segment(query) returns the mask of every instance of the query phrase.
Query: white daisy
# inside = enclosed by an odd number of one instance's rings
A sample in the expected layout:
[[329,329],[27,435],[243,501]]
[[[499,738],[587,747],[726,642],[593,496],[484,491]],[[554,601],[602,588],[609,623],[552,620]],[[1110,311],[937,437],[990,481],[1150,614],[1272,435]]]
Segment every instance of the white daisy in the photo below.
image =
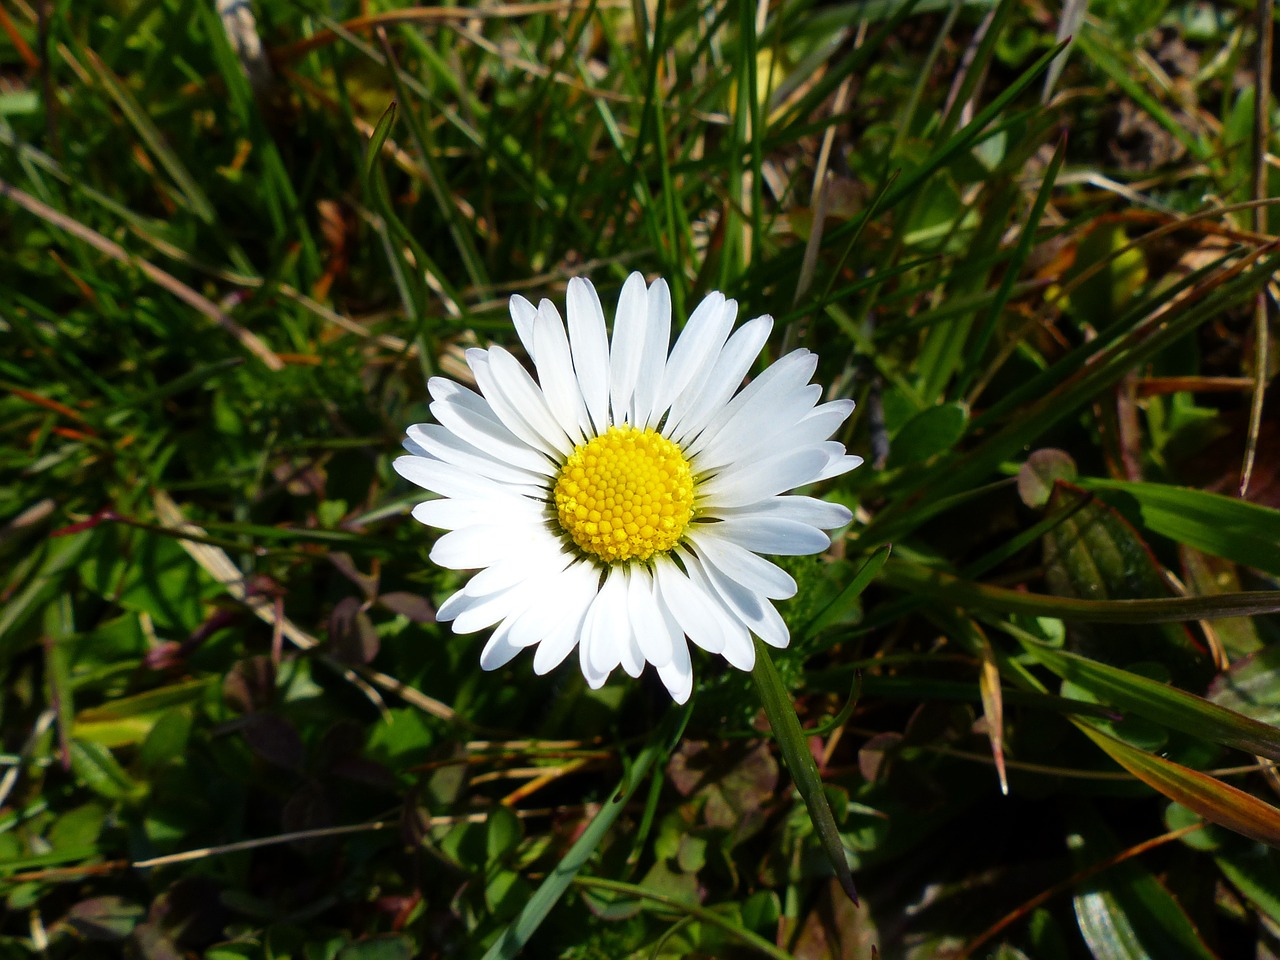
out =
[[792,351],[742,388],[743,379],[772,331],[772,317],[756,317],[733,332],[737,303],[713,292],[696,308],[669,354],[671,307],[668,286],[660,279],[648,288],[637,272],[622,287],[610,341],[600,300],[589,281],[573,278],[567,288],[567,328],[554,304],[512,297],[510,314],[538,378],[501,346],[466,351],[480,393],[440,377],[428,382],[436,423],[411,426],[397,473],[439,496],[413,509],[417,521],[446,530],[430,552],[432,561],[446,568],[478,571],[436,614],[459,634],[495,628],[480,657],[484,670],[500,668],[525,647],[535,646],[534,671],[544,675],[577,648],[583,676],[597,689],[619,665],[634,678],[650,663],[677,702],[686,702],[693,685],[688,641],[746,671],[754,665],[753,634],[776,648],[788,645],[789,631],[771,602],[795,595],[793,577],[761,556],[821,553],[831,542],[826,532],[852,519],[846,507],[785,491],[844,473],[863,462],[829,439],[852,412],[852,400],[818,403],[822,388],[809,383],[818,359],[809,350]]

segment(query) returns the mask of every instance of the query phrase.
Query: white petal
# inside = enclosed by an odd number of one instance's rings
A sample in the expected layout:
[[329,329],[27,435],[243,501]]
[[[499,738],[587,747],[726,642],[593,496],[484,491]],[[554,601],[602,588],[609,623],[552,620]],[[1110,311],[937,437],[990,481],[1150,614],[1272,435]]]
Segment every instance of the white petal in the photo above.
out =
[[811,482],[829,462],[828,452],[820,446],[797,451],[791,451],[746,465],[732,467],[699,484],[697,491],[698,506],[710,509],[753,503]]
[[538,643],[547,638],[565,618],[564,573],[562,568],[554,573],[554,579],[538,578],[539,588],[524,611],[512,624],[510,641],[513,645],[522,648]]
[[655,580],[655,600],[666,627],[673,640],[673,653],[671,661],[663,667],[657,668],[657,672],[676,702],[685,703],[691,693],[693,677],[689,649],[684,630],[664,597]]
[[512,646],[521,647],[530,645],[515,634],[515,630],[520,620],[534,610],[542,607],[549,596],[556,596],[565,568],[573,559],[563,552],[559,558],[549,558],[541,564],[526,564],[526,570],[535,571],[514,585],[487,595],[471,596],[470,584],[462,591],[468,597],[447,612],[453,617],[455,633],[470,633],[504,620],[504,630],[510,632],[509,640]]
[[[787,449],[793,450],[820,445],[838,430],[852,408],[852,401],[827,403],[809,412],[807,405],[812,400],[799,392],[785,399],[789,406],[780,406],[772,416],[745,436],[735,436],[726,431],[718,441],[714,453],[710,450],[696,458],[697,470],[709,470],[752,462],[763,458],[782,454]],[[829,461],[844,454],[844,447],[831,440],[827,446]],[[815,398],[819,388],[814,385],[812,394]],[[826,468],[814,480],[823,478]]]
[[694,446],[705,443],[728,425],[740,420],[755,424],[761,415],[769,416],[788,395],[809,387],[809,379],[818,368],[818,356],[803,349],[796,349],[768,365],[764,371],[747,385],[712,418]]
[[[767,599],[751,591],[741,584],[724,577],[718,570],[695,561],[689,564],[691,577],[697,580],[702,588],[713,593],[736,623],[743,624],[772,646],[786,646],[789,636],[786,626]],[[728,644],[724,655],[729,662],[741,669],[751,669],[755,660],[754,644],[749,639],[746,645],[749,654],[744,650],[737,651],[742,658],[742,663],[736,662],[730,654],[736,652]]]
[[489,351],[473,348],[467,350],[464,356],[474,375],[486,402],[504,427],[512,433],[522,444],[554,460],[559,460],[562,455],[560,450],[545,438],[526,420],[519,407],[507,394],[493,370]]
[[567,563],[565,550],[558,541],[552,540],[546,547],[515,558],[505,558],[475,573],[461,591],[471,597],[482,597],[517,587],[529,579],[531,569],[540,569],[545,565],[558,565],[556,569],[563,569]]
[[851,512],[843,505],[811,497],[795,495],[775,497],[753,504],[713,511],[709,515],[727,519],[731,517],[745,519],[761,517],[779,517],[810,525],[825,530],[836,529],[849,523],[852,518]]
[[477,370],[477,382],[506,422],[506,416],[498,406],[496,394],[507,404],[519,419],[535,431],[541,440],[565,456],[571,453],[574,445],[553,414],[541,389],[520,363],[507,351],[500,347],[493,347],[488,352],[491,375],[487,383],[480,381],[481,374]]
[[[681,423],[688,412],[696,408],[697,399],[706,385],[719,359],[736,317],[737,303],[733,300],[725,300],[708,323],[707,328],[694,341],[690,350],[688,379],[683,389],[670,395],[670,409],[667,424],[672,425]],[[687,327],[677,342],[668,369],[676,362],[676,356],[690,331]],[[664,428],[664,434],[669,432],[669,426]]]
[[714,609],[714,603],[689,580],[685,573],[669,558],[661,557],[654,562],[655,581],[661,602],[674,616],[685,634],[698,646],[710,653],[717,654],[723,650],[726,640],[721,624],[722,619]]
[[689,573],[690,582],[707,603],[707,608],[713,612],[725,641],[723,649],[719,652],[732,666],[749,671],[754,664],[754,648],[748,629],[710,583],[697,558],[686,550],[681,557]]
[[648,316],[648,292],[642,275],[634,271],[627,279],[622,289],[614,319],[612,341],[610,351],[610,398],[613,423],[633,422],[634,391],[639,375],[645,341],[645,328]]
[[505,485],[475,474],[452,464],[422,456],[402,456],[393,461],[393,469],[405,479],[441,496],[462,498],[493,497],[498,498],[519,494],[539,496],[544,494],[540,488]]
[[508,631],[504,628],[508,625],[504,623],[495,629],[482,651],[480,658],[480,666],[487,671],[492,671],[505,665],[519,653],[520,648],[512,645],[509,641]]
[[422,502],[413,507],[412,516],[421,523],[446,530],[453,530],[468,526],[498,523],[520,523],[537,522],[543,517],[546,508],[544,504],[518,496],[501,498],[479,499],[462,499],[444,498]]
[[632,633],[621,651],[621,665],[626,673],[633,678],[638,678],[643,671],[645,660],[644,655]]
[[479,403],[487,409],[487,403],[475,392],[453,380],[438,376],[434,376],[428,379],[428,391],[433,400],[454,400],[460,397],[469,397],[479,401]]
[[544,475],[520,468],[491,455],[463,440],[446,428],[437,424],[415,424],[408,428],[407,437],[423,452],[435,458],[458,466],[501,483],[535,486],[543,483]]
[[670,408],[675,399],[685,392],[704,365],[709,366],[727,338],[732,324],[732,315],[725,323],[724,310],[725,299],[720,292],[712,292],[695,309],[677,340],[667,361],[660,390],[654,408],[652,417],[656,421]]
[[[526,470],[548,476],[554,475],[558,468],[549,455],[531,446],[501,423],[483,398],[468,391],[448,399],[438,399],[429,406],[432,414],[441,425],[473,446],[486,452],[496,458]],[[483,405],[483,411],[476,405]],[[474,397],[475,403],[468,398]]]
[[846,473],[862,465],[864,459],[855,455],[842,455],[832,456],[828,463],[815,478],[813,482],[829,479]]
[[718,530],[721,524],[693,524],[690,529],[688,540],[708,568],[714,568],[726,577],[770,599],[787,599],[795,595],[798,588],[794,579],[784,570],[722,535]]
[[[816,367],[818,357],[806,350],[796,350],[773,363],[716,413],[704,431],[690,444],[689,450],[691,454],[724,443],[731,447],[737,445],[739,437],[749,437],[761,429],[762,421],[778,421],[777,411],[790,411],[797,406],[796,394],[802,392],[813,397],[801,408],[807,412],[821,395],[821,388],[807,386]],[[794,423],[799,417],[793,415],[786,423]],[[722,441],[724,433],[731,435]]]
[[804,418],[804,423],[821,420],[825,424],[834,424],[830,432],[820,439],[829,439],[854,410],[857,406],[852,399],[840,399],[827,402],[820,405]]
[[749,518],[737,517],[723,520],[717,525],[721,536],[753,552],[774,555],[806,555],[824,552],[830,545],[830,538],[825,532],[807,524],[783,518],[758,516]]
[[652,426],[661,411],[655,410],[667,361],[670,339],[671,317],[671,302],[669,288],[664,280],[658,278],[648,290],[648,313],[642,359],[635,390],[636,425],[642,429]]
[[563,429],[575,444],[583,441],[585,428],[589,426],[585,407],[573,366],[569,343],[563,322],[552,303],[544,299],[538,307],[533,334],[538,359],[536,363],[539,381],[549,406]]
[[589,660],[592,671],[605,676],[620,664],[632,640],[627,611],[627,589],[625,567],[614,566],[610,569],[603,585],[594,603],[584,631],[584,638],[587,648],[583,653]]
[[451,569],[480,569],[503,559],[533,554],[538,546],[553,538],[544,524],[527,524],[516,527],[505,525],[480,525],[468,527],[446,533],[437,540],[430,554],[433,564]]
[[533,304],[524,297],[518,294],[512,296],[509,302],[509,311],[520,341],[531,360],[537,362],[536,342],[533,335],[534,329],[534,321],[537,311]]
[[565,572],[562,593],[565,611],[565,617],[552,633],[539,644],[534,657],[534,671],[539,675],[543,675],[561,663],[579,642],[585,616],[597,595],[600,571],[587,561],[580,561]]
[[659,610],[654,594],[654,584],[652,574],[646,569],[636,566],[629,569],[627,581],[627,610],[632,631],[643,659],[657,667],[665,666],[672,657],[673,641]]
[[470,634],[494,625],[521,612],[524,608],[526,596],[521,587],[478,598],[456,593],[450,600],[461,600],[441,607],[452,622],[452,630],[458,634]]
[[566,309],[568,317],[568,328],[574,367],[587,411],[596,433],[602,433],[608,428],[609,372],[609,353],[604,314],[594,287],[585,279],[573,278],[568,283]]
[[459,590],[446,599],[437,609],[435,619],[439,622],[449,622],[468,606],[474,602],[473,598],[469,597],[464,590]]
[[[710,450],[697,458],[699,469],[705,470],[733,463],[741,463],[779,454],[784,450],[818,445],[833,435],[853,408],[853,401],[834,401],[809,410],[820,389],[815,385],[787,396],[774,410],[764,415],[746,435],[735,436],[726,431],[717,442],[718,461],[713,462]],[[836,456],[835,447],[829,447],[830,456]]]
[[[813,385],[787,394],[768,410],[758,411],[753,422],[738,420],[721,431],[717,437],[696,454],[692,450],[701,440],[701,436],[688,446],[690,460],[698,472],[717,472],[729,467],[751,463],[778,455],[785,449],[799,449],[800,425],[820,396],[821,388]],[[812,437],[808,445],[815,445],[826,437]]]
[[692,690],[693,674],[688,647],[682,633],[673,649],[673,656],[670,662],[656,671],[676,703],[683,704],[687,702]]
[[767,340],[773,326],[773,318],[767,315],[753,319],[734,332],[725,345],[715,365],[708,373],[696,398],[692,401],[688,411],[677,424],[667,426],[666,434],[679,442],[695,437],[724,406],[742,385],[743,380]]
[[534,670],[537,675],[544,675],[562,663],[579,642],[582,623],[586,608],[575,615],[567,618],[546,638],[537,647],[533,661]]

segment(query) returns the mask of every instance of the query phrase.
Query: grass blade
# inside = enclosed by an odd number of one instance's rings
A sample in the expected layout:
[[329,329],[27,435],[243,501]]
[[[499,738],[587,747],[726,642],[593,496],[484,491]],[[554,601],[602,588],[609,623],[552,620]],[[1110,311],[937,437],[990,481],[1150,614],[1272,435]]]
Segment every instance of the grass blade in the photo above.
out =
[[848,864],[847,855],[824,791],[821,778],[790,698],[772,661],[768,647],[756,638],[756,660],[752,675],[771,726],[788,768],[805,803],[811,820],[843,891],[855,905],[859,902]]
[[1211,821],[1250,838],[1274,847],[1280,847],[1280,810],[1239,789],[1206,774],[1144,752],[1106,734],[1086,723],[1076,722],[1077,726],[1118,764],[1155,790]]

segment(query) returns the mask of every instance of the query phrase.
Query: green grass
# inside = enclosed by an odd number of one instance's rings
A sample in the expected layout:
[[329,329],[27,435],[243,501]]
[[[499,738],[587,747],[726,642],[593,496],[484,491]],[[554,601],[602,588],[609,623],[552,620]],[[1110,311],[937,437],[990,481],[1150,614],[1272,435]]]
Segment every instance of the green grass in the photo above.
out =
[[[211,3],[63,1],[10,5],[0,23],[0,384],[0,892],[0,957],[363,960],[418,957],[736,957],[1033,958],[1239,957],[1277,951],[1280,780],[1254,758],[1280,756],[1280,488],[1273,400],[1251,415],[1271,279],[1280,262],[1252,165],[1255,28],[1242,7],[1096,0],[1065,52],[1054,43],[1056,7],[1012,2],[538,3],[457,11],[392,2],[260,3],[253,8],[271,79],[256,89]],[[766,360],[801,345],[820,353],[818,381],[859,404],[841,439],[868,464],[820,491],[858,514],[827,557],[787,562],[802,591],[781,607],[794,641],[773,660],[811,742],[862,905],[845,900],[748,676],[700,655],[690,709],[675,708],[652,675],[590,691],[571,663],[539,679],[525,657],[493,675],[479,670],[480,637],[456,637],[430,614],[463,580],[427,561],[432,534],[407,516],[417,495],[389,469],[406,425],[427,419],[426,376],[466,377],[466,346],[515,342],[505,303],[512,293],[561,301],[568,277],[590,275],[608,305],[632,269],[670,282],[678,322],[713,288],[780,322]],[[1258,450],[1246,498],[1237,489],[1249,444]],[[1054,57],[1067,58],[1048,101],[1041,96]]]

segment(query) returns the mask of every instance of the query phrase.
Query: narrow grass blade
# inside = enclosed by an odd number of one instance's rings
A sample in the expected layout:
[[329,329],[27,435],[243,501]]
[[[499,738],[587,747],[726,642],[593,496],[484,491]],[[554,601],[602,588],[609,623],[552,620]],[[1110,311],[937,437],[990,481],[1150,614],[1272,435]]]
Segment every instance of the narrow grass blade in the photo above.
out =
[[1144,752],[1106,734],[1086,723],[1077,722],[1077,726],[1108,755],[1137,778],[1169,798],[1211,821],[1250,838],[1274,847],[1280,847],[1280,810],[1239,789],[1203,773]]
[[380,157],[382,149],[396,120],[398,113],[398,103],[393,100],[388,105],[375,126],[369,138],[364,158],[363,170],[366,181],[366,190],[371,191],[374,185],[373,178],[379,169]]
[[[1043,175],[1043,179],[1004,274],[995,299],[965,354],[972,357],[984,357],[991,341],[1016,281],[1020,276],[1038,235],[1039,227],[1065,156],[1067,139],[1065,135],[1059,138],[1057,147]],[[955,392],[956,397],[967,394],[973,382],[986,368],[982,365],[970,363],[960,377]],[[1060,57],[1054,64],[1063,62]]]
[[883,567],[891,552],[891,544],[884,544],[872,553],[851,581],[796,634],[799,640],[807,640],[831,625],[841,620],[849,611],[862,593]]
[[509,960],[517,956],[593,854],[634,793],[655,765],[664,760],[680,737],[691,713],[691,702],[683,710],[670,712],[666,723],[655,733],[650,742],[627,770],[623,780],[560,862],[549,874],[515,919],[485,954],[483,960]]
[[769,648],[756,638],[756,660],[752,675],[774,734],[789,770],[804,801],[812,822],[844,892],[855,905],[859,902],[848,864],[846,853],[825,794],[821,778],[790,698],[771,659]]
[[899,561],[885,565],[884,580],[887,585],[910,592],[961,604],[970,608],[1031,614],[1079,622],[1130,623],[1177,622],[1280,612],[1280,590],[1223,594],[1207,597],[1180,597],[1157,599],[1093,601],[1031,593],[967,581],[941,571]]
[[94,72],[99,83],[122,113],[152,155],[166,172],[185,204],[201,221],[211,225],[216,219],[214,207],[203,189],[167,143],[164,136],[143,107],[92,50],[84,49],[82,53],[86,62]]
[[1103,701],[1181,731],[1256,755],[1280,761],[1280,729],[1251,718],[1210,701],[1157,681],[1071,653],[1043,645],[1012,629],[1029,654],[1060,677],[1087,689]]

